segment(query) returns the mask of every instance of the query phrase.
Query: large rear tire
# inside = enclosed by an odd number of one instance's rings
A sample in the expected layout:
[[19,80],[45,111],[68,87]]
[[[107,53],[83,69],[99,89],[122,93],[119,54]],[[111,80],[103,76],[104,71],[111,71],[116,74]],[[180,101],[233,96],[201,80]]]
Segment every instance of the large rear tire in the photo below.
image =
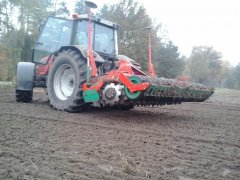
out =
[[51,105],[54,109],[67,111],[70,112],[79,112],[84,110],[90,105],[84,102],[82,90],[82,86],[86,81],[87,67],[87,63],[86,61],[79,52],[75,51],[69,49],[62,52],[56,57],[48,75],[47,88],[48,97]]

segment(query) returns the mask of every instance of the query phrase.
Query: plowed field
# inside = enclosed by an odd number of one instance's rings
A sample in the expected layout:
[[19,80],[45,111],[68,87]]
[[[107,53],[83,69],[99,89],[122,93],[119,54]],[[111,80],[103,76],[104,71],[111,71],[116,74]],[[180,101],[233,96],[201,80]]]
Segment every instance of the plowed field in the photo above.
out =
[[240,92],[231,90],[218,90],[210,99],[203,103],[186,103],[179,105],[156,107],[136,107],[132,110],[128,111],[94,109],[83,113],[70,113],[53,110],[48,104],[47,97],[43,90],[35,89],[33,103],[29,104],[16,103],[13,88],[1,87],[0,92],[0,179],[102,179],[127,179],[131,180],[150,179],[178,179],[182,180],[201,179],[240,179]]

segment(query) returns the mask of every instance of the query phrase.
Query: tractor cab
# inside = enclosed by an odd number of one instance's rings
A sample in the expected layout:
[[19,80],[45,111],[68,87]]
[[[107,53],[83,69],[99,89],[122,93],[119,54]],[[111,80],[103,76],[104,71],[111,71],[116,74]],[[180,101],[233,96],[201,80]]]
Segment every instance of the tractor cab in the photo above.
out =
[[[55,52],[57,52],[61,47],[65,46],[74,45],[78,45],[86,49],[88,48],[88,25],[89,15],[80,15],[74,14],[72,18],[70,19],[51,17],[48,18],[45,23],[38,39],[33,50],[33,62],[40,63],[43,58],[48,57]],[[92,29],[93,27],[92,36],[92,47],[94,51],[106,56],[114,57],[118,54],[117,35],[117,30],[119,26],[118,25],[106,20],[93,16],[92,19]]]

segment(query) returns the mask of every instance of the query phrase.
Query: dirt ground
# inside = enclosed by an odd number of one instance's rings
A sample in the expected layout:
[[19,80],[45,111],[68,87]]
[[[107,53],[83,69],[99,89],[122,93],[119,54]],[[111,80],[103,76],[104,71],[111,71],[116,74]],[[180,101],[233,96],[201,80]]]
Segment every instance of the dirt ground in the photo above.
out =
[[131,180],[150,179],[177,179],[181,180],[204,179],[240,179],[240,92],[231,90],[218,90],[210,99],[203,103],[185,103],[181,105],[176,105],[157,107],[137,107],[130,111],[106,110],[97,109],[75,114],[53,110],[48,104],[46,95],[38,88],[34,93],[34,101],[30,104],[20,104],[15,102],[14,92],[12,88],[2,87],[0,89],[0,179],[127,179]]

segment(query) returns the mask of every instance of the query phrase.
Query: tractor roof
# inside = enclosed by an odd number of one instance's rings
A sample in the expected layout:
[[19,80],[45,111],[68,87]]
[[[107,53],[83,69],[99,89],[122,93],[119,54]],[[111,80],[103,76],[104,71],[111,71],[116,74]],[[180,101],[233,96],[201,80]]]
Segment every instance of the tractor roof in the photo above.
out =
[[[117,24],[107,20],[100,18],[96,16],[92,16],[92,20],[99,23],[112,27],[116,29],[118,29],[120,26]],[[73,14],[72,17],[73,20],[79,20],[83,19],[81,20],[85,19],[87,20],[89,19],[89,15],[87,14],[78,15],[80,14]]]

